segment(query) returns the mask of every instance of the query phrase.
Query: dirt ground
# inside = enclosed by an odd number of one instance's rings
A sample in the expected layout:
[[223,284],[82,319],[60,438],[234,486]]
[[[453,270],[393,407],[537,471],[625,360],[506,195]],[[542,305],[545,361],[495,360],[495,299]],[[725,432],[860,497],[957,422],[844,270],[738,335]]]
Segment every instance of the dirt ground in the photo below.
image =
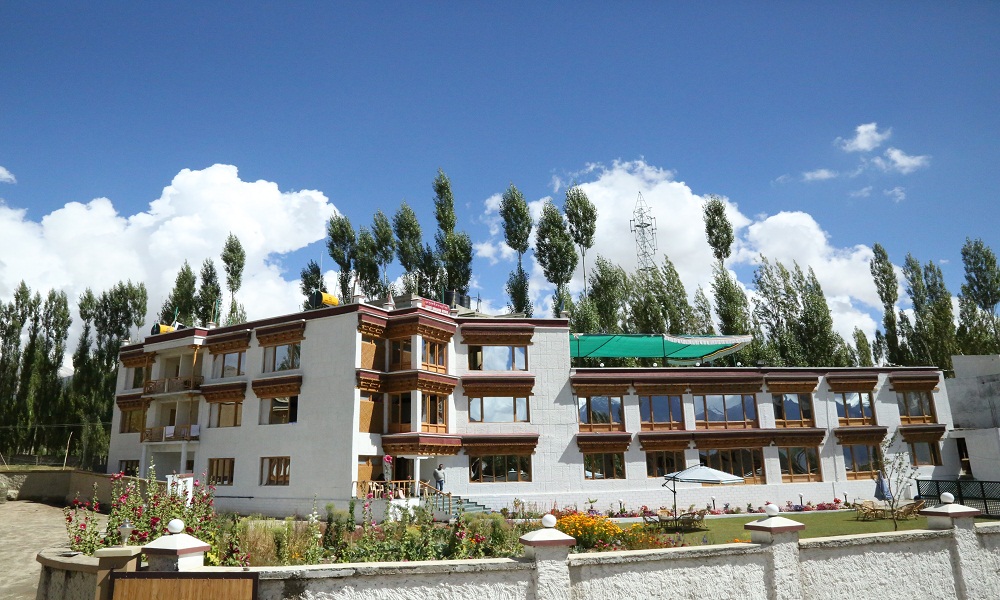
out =
[[68,544],[64,518],[61,507],[25,501],[0,502],[0,565],[5,565],[0,571],[0,598],[7,600],[34,600],[41,566],[34,558],[40,549],[53,547],[64,547]]

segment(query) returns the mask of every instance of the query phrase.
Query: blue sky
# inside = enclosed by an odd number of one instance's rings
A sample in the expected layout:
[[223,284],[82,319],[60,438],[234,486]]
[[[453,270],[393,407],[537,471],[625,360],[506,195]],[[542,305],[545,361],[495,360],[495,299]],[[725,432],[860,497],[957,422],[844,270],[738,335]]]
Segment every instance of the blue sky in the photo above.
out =
[[[338,210],[357,226],[370,224],[376,207],[392,216],[403,199],[416,209],[428,240],[434,235],[431,182],[440,166],[451,177],[460,223],[476,242],[475,281],[484,309],[500,312],[506,302],[502,286],[513,264],[496,229],[496,197],[513,181],[537,209],[547,196],[561,205],[567,182],[579,182],[599,207],[598,239],[587,263],[598,253],[632,269],[636,254],[627,223],[639,191],[657,214],[659,249],[676,263],[689,293],[711,279],[699,208],[703,195],[726,197],[739,241],[729,265],[748,286],[757,254],[814,267],[830,299],[838,330],[861,326],[870,336],[881,317],[867,268],[871,244],[881,242],[898,265],[910,251],[922,262],[940,262],[953,295],[962,283],[960,249],[966,237],[980,237],[997,251],[1000,48],[990,40],[1000,24],[1000,4],[992,2],[696,3],[280,3],[0,3],[0,238],[0,300],[23,278],[35,289],[61,288],[75,298],[87,285],[99,290],[127,277],[148,283],[151,309],[158,309],[185,257],[194,265],[219,252],[230,229],[248,246],[247,280],[241,298],[252,318],[296,309],[298,272],[308,259],[324,256],[324,219]],[[536,303],[543,304],[551,293],[532,261]]]

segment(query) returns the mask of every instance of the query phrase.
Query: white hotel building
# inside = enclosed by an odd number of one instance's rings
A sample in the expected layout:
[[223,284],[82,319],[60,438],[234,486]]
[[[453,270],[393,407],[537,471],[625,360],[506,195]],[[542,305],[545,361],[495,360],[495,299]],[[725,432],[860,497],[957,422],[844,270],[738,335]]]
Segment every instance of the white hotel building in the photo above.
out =
[[108,468],[144,475],[151,464],[160,478],[171,473],[191,473],[214,482],[220,509],[279,515],[302,514],[333,501],[340,507],[384,477],[384,456],[394,456],[391,479],[433,482],[432,471],[442,463],[446,472],[445,492],[498,510],[518,499],[544,508],[596,502],[596,508],[670,505],[672,498],[662,484],[664,474],[700,463],[744,477],[744,484],[709,487],[679,483],[677,504],[752,506],[873,497],[875,472],[869,459],[883,439],[899,431],[897,451],[908,452],[921,477],[955,478],[960,468],[954,440],[949,440],[952,418],[941,371],[931,368],[879,368],[817,369],[750,367],[571,368],[571,337],[566,319],[532,319],[455,314],[444,305],[412,297],[387,310],[366,303],[324,308],[222,328],[192,328],[156,335],[122,349]]

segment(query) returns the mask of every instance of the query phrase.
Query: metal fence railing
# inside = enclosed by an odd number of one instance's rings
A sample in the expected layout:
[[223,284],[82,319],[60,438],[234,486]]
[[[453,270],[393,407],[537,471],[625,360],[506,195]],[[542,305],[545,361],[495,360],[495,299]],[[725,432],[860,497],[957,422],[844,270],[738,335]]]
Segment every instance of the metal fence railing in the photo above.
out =
[[1000,481],[958,480],[931,480],[917,479],[917,486],[919,497],[926,499],[938,499],[942,493],[948,492],[953,494],[957,503],[981,510],[984,516],[1000,517]]

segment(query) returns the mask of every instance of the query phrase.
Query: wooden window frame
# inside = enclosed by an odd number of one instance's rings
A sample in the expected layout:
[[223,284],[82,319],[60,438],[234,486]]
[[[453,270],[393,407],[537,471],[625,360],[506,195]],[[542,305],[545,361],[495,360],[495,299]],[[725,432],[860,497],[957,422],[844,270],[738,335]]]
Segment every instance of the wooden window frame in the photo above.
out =
[[[242,427],[242,416],[243,400],[236,400],[229,402],[214,402],[210,403],[209,428],[217,428]],[[223,406],[229,405],[234,405],[234,423],[223,425],[221,420]]]
[[290,486],[290,456],[282,456],[280,457],[261,457],[260,482],[261,486]]
[[[799,451],[804,452],[809,462],[807,466],[810,469],[815,466],[815,473],[810,470],[805,473],[793,473],[790,467],[780,466],[783,483],[808,482],[819,482],[823,481],[822,470],[822,466],[818,447],[806,446],[778,446],[779,460],[780,464],[782,460],[782,452],[785,455],[784,460],[786,466],[792,464],[790,458],[792,451]],[[811,464],[813,457],[815,460],[815,465]],[[812,456],[807,452],[812,451]]]
[[[763,452],[761,447],[739,447],[735,448],[699,448],[699,459],[702,464],[715,469],[723,471],[744,479],[743,484],[765,484],[765,480]],[[744,452],[750,452],[751,467],[749,472],[743,462]],[[731,465],[739,464],[741,473],[733,473],[725,468],[727,462]],[[728,455],[728,461],[722,460]],[[733,460],[738,455],[739,460]],[[746,476],[747,471],[751,476]],[[716,456],[720,458],[714,460]],[[760,462],[755,463],[755,459]]]
[[[834,393],[839,426],[874,426],[878,424],[875,418],[873,393],[869,391],[839,391]],[[862,417],[853,417],[847,416],[847,407],[846,394],[857,394],[861,397]],[[867,406],[869,415],[865,417],[865,398],[867,398]],[[842,412],[844,416],[840,416]]]
[[[388,433],[404,433],[412,431],[412,410],[413,392],[408,392],[393,393],[389,395],[388,410]],[[403,399],[404,395],[408,397],[404,403]]]
[[[706,393],[693,395],[696,416],[695,425],[696,429],[751,429],[758,428],[758,412],[756,404],[756,395],[749,393]],[[708,412],[708,398],[714,396],[721,396],[723,400],[723,411],[724,421],[711,421],[707,420]],[[729,398],[740,398],[740,408],[744,416],[743,420],[729,420]],[[753,407],[753,418],[747,418],[746,407],[748,399]],[[699,402],[705,419],[697,419]]]
[[130,408],[121,410],[121,415],[119,433],[123,434],[142,433],[145,428],[146,412],[145,408]]
[[149,374],[149,366],[142,366],[140,367],[133,367],[129,369],[128,378],[127,382],[130,386],[128,389],[132,390],[137,389],[143,389]]
[[[881,450],[879,444],[862,444],[846,444],[842,445],[842,452],[845,464],[846,478],[850,480],[859,480],[876,479],[879,470],[878,466],[881,462]],[[869,463],[873,468],[870,470],[859,470],[854,449],[857,447],[865,447],[869,453],[870,458]]]
[[439,373],[448,373],[447,359],[448,355],[448,344],[444,342],[424,338],[422,346],[422,369],[427,371]]
[[412,340],[409,338],[400,338],[389,340],[390,353],[389,372],[403,371],[412,370]]
[[[469,456],[469,483],[530,483],[533,477],[532,472],[532,463],[530,454],[488,454],[481,455]],[[495,477],[492,481],[484,481],[484,473],[485,469],[482,468],[482,461],[488,458],[496,462],[498,458],[504,461],[504,467],[505,478],[501,480]],[[513,480],[505,476],[511,472],[510,466],[511,460],[518,466],[514,470],[517,474],[517,478]],[[523,469],[521,468],[525,461],[527,465],[527,478],[522,477]],[[476,463],[480,465],[477,475]]]
[[[213,355],[212,376],[213,379],[220,379],[228,377],[246,376],[246,349],[242,349]],[[225,375],[225,365],[227,358],[236,355],[236,374]]]
[[[901,424],[933,424],[937,423],[935,406],[933,396],[933,392],[929,390],[907,390],[896,392]],[[910,414],[910,395],[920,395],[922,398],[917,402],[919,410],[919,414]]]
[[[264,347],[263,352],[263,362],[262,373],[270,373],[300,369],[301,363],[301,341],[296,341],[283,344],[269,345]],[[279,368],[280,364],[276,364],[277,348],[287,348],[286,353],[286,357],[294,357],[292,364]]]
[[[583,453],[584,479],[588,481],[613,480],[623,480],[627,478],[625,456],[625,452],[588,452]],[[598,460],[600,463],[602,477],[597,477],[598,471],[594,468]],[[611,477],[607,476],[610,465]],[[591,476],[586,475],[589,469]],[[587,469],[588,465],[592,468]]]
[[[684,430],[684,417],[683,396],[675,394],[648,394],[639,396],[641,430],[645,431],[668,430]],[[662,398],[668,398],[667,420],[663,420],[654,410],[653,398]],[[674,399],[676,399],[679,414],[673,415]],[[642,416],[644,409],[648,412],[651,420],[644,420]]]
[[[444,394],[430,393],[424,392],[421,396],[422,405],[421,418],[421,431],[431,433],[448,433],[448,428],[447,424],[448,418],[448,396]],[[433,420],[431,417],[433,412]]]
[[[298,399],[298,395],[290,396],[278,396],[270,398],[260,399],[262,403],[260,425],[273,425],[292,424],[297,423]],[[287,401],[287,408],[283,409],[279,406],[282,400]],[[274,420],[282,414],[286,415],[284,420]],[[275,403],[277,400],[279,405],[276,410]],[[266,411],[264,406],[266,402]]]
[[[525,423],[530,422],[530,401],[528,397],[522,396],[480,396],[478,397],[469,397],[469,423]],[[487,399],[496,400],[510,400],[510,420],[485,420],[485,405]],[[525,414],[522,419],[518,411],[518,400],[523,400]],[[478,404],[480,419],[473,419],[474,408]]]
[[[513,371],[524,372],[528,371],[528,348],[527,344],[477,344],[468,346],[468,369],[471,371]],[[486,366],[485,348],[504,348],[508,349],[508,361],[511,367],[502,369],[487,369]],[[518,350],[522,350],[523,360],[523,366],[518,364]],[[479,359],[477,363],[476,359],[477,355]]]
[[[656,450],[645,451],[646,457],[646,466],[647,478],[662,478],[664,475],[685,469],[686,461],[684,455],[684,451]],[[675,467],[671,470],[668,470],[670,462]]]
[[234,470],[235,458],[208,458],[207,477],[209,484],[217,487],[222,486],[232,486],[234,483]]
[[[811,428],[815,427],[815,415],[813,397],[813,393],[803,393],[772,393],[772,406],[774,407],[775,423],[775,428]],[[797,396],[800,418],[798,419],[779,418],[779,405],[781,415],[786,415],[785,405],[787,401],[787,396]],[[802,417],[803,396],[807,399],[809,410],[811,417]]]
[[[577,409],[578,421],[580,418],[581,409],[586,406],[587,422],[580,420],[579,425],[579,431],[584,432],[613,431],[626,431],[624,419],[624,405],[623,398],[619,395],[595,395],[577,396]],[[594,404],[596,399],[602,399],[606,400],[610,422],[601,422],[595,423],[593,419],[594,411]],[[617,399],[619,403],[620,413],[618,416],[619,422],[614,421],[615,418],[612,399]]]
[[[942,464],[939,444],[934,441],[914,441],[908,443],[911,465],[915,467],[924,466],[941,466]],[[916,449],[916,445],[926,445],[928,449],[928,453],[930,457],[930,462],[922,462],[919,458]]]

